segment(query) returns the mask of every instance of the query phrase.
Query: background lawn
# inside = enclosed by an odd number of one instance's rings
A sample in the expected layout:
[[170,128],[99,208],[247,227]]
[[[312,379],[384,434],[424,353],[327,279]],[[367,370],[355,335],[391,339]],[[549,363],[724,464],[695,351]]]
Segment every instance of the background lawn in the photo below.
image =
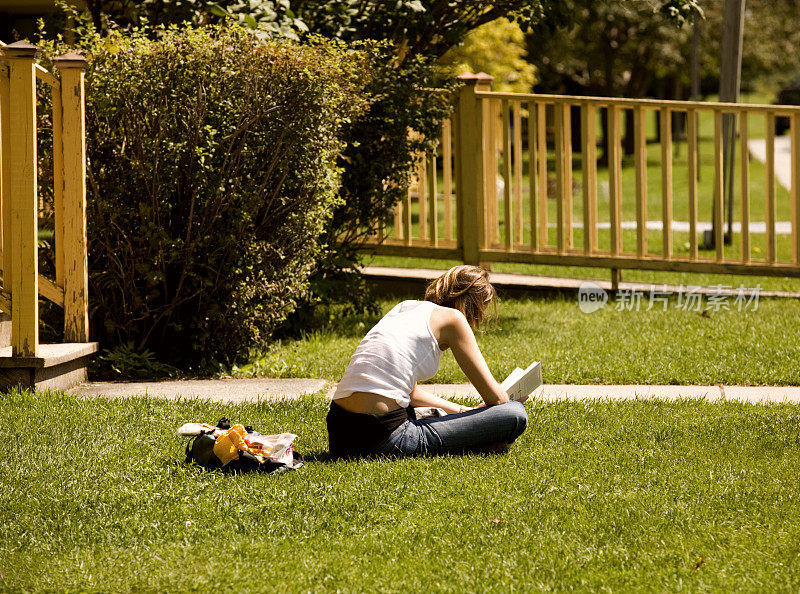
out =
[[[800,477],[800,410],[795,406],[656,402],[527,404],[530,427],[506,456],[335,462],[325,461],[324,399],[318,396],[287,403],[229,406],[191,401],[81,399],[57,393],[37,394],[14,392],[0,397],[0,588],[6,591],[145,591],[229,589],[233,591],[414,591],[647,590],[782,591],[800,588]],[[291,430],[299,434],[298,449],[312,458],[301,470],[278,476],[254,475],[228,476],[183,465],[184,440],[173,433],[186,420],[214,421],[224,415],[267,431]]]
[[[739,312],[732,299],[727,302],[731,310],[705,313],[680,309],[677,299],[672,299],[665,310],[657,301],[649,312],[647,292],[639,311],[617,310],[621,303],[611,299],[605,308],[590,314],[581,313],[576,296],[500,299],[497,318],[476,336],[494,377],[503,378],[516,366],[524,366],[535,359],[542,362],[545,383],[667,384],[800,385],[800,335],[793,330],[800,315],[800,301],[793,299],[759,299],[757,311],[753,304]],[[358,343],[380,316],[334,316],[320,328],[298,339],[278,341],[269,351],[253,353],[250,361],[232,370],[235,376],[320,377],[338,381]],[[436,383],[458,383],[467,381],[449,351],[443,356],[439,374],[430,381]],[[401,298],[380,301],[382,314],[386,312]]]

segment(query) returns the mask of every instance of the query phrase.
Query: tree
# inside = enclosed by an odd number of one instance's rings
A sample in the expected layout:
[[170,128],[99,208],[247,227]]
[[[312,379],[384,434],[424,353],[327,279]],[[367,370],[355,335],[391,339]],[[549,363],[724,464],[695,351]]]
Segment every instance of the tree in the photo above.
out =
[[493,88],[500,91],[530,93],[535,81],[536,71],[535,67],[525,59],[527,51],[525,41],[525,35],[518,24],[502,18],[481,26],[468,33],[461,45],[452,48],[440,59],[440,63],[453,69],[455,75],[465,72],[485,72],[495,78]]
[[[535,32],[528,36],[529,60],[537,67],[539,78],[538,88],[548,91],[579,95],[642,97],[654,94],[662,97],[683,98],[684,80],[687,75],[686,55],[690,33],[688,28],[676,27],[673,18],[662,10],[662,5],[654,1],[630,2],[623,0],[596,2],[592,0],[569,0],[575,17],[572,26]],[[633,153],[633,114],[627,109],[624,145],[627,154]],[[572,132],[579,134],[577,127]]]
[[[796,0],[748,0],[745,15],[742,67],[742,89],[751,89],[759,85],[771,86],[788,82],[800,75],[800,54],[797,50],[800,45],[800,2]],[[724,0],[707,0],[704,4],[705,18],[702,24],[701,62],[704,91],[714,94],[718,89],[721,49],[721,37]]]
[[[431,86],[454,90],[455,83],[436,61],[450,49],[459,45],[470,31],[504,16],[516,22],[526,31],[551,31],[579,18],[575,3],[556,0],[282,0],[143,0],[88,0],[87,6],[95,26],[102,30],[187,21],[198,24],[233,18],[262,36],[304,37],[312,34],[364,46],[373,58],[375,75],[366,91],[373,97],[369,111],[343,128],[347,147],[342,155],[341,205],[335,210],[322,241],[331,248],[315,274],[315,292],[326,300],[338,296],[350,303],[363,291],[333,289],[330,280],[354,271],[360,242],[407,192],[410,171],[418,153],[432,148],[440,123],[451,110],[446,94],[426,92]],[[697,8],[697,0],[659,0],[656,8],[673,21],[690,18]]]

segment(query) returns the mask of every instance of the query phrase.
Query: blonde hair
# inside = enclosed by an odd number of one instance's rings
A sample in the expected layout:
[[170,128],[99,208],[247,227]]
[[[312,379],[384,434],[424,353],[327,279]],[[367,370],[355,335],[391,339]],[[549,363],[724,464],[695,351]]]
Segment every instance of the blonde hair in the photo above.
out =
[[472,328],[478,328],[484,320],[485,311],[488,305],[495,302],[496,293],[494,288],[489,281],[488,273],[485,269],[467,264],[454,267],[429,283],[425,293],[425,300],[442,306],[456,309],[464,315]]

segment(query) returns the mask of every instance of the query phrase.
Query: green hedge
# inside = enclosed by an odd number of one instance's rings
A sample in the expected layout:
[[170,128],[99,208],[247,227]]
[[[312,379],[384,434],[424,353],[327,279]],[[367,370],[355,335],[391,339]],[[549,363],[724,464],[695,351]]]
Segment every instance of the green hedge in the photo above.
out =
[[87,81],[88,221],[93,333],[107,346],[132,342],[136,350],[151,349],[162,360],[181,365],[196,364],[205,359],[229,359],[266,341],[274,328],[308,295],[308,277],[325,250],[319,239],[337,203],[340,172],[336,162],[343,148],[340,129],[369,106],[363,90],[370,80],[370,62],[367,55],[330,42],[300,45],[289,41],[263,42],[237,27],[173,28],[159,31],[156,40],[141,32],[94,39]]

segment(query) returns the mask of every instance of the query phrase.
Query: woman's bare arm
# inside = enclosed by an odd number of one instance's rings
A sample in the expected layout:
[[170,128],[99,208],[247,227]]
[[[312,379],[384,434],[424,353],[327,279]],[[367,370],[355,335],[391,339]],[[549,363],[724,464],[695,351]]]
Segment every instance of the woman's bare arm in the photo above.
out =
[[431,328],[439,342],[441,349],[451,348],[458,364],[488,406],[509,402],[509,398],[505,391],[492,375],[479,348],[473,332],[463,314],[456,310],[448,308],[438,308],[431,315]]
[[410,395],[410,400],[411,406],[418,407],[437,407],[442,409],[449,414],[458,413],[468,409],[471,407],[465,407],[435,395],[428,391],[421,389],[417,383]]

